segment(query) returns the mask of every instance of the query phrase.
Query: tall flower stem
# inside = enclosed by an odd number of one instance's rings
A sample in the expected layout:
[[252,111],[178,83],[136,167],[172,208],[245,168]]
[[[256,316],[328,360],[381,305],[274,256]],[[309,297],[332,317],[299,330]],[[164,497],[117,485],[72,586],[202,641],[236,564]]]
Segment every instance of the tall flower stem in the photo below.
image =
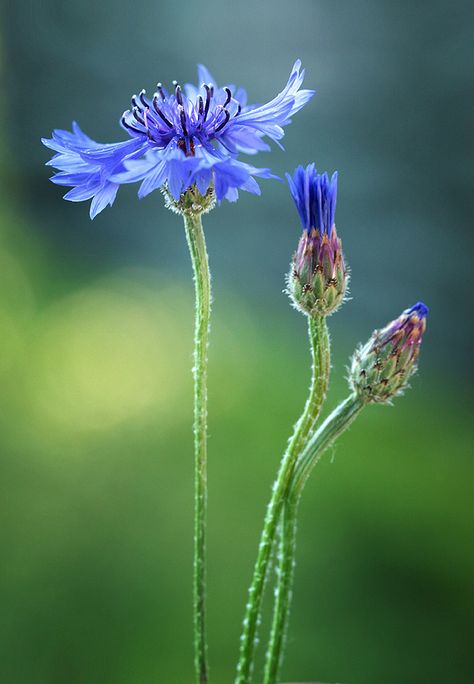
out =
[[208,258],[202,224],[201,215],[183,213],[187,241],[193,266],[195,289],[195,323],[194,346],[194,455],[195,459],[194,476],[194,549],[193,592],[194,644],[194,662],[196,682],[200,684],[207,684],[208,677],[206,623],[206,530],[207,508],[207,368],[208,362],[207,353],[210,323],[211,299],[211,285]]
[[271,631],[268,649],[266,655],[263,684],[275,684],[282,662],[292,595],[293,580],[295,561],[297,523],[297,511],[300,497],[294,497],[290,491],[284,505],[282,514],[281,533],[278,556],[277,577],[277,582]]
[[279,471],[272,489],[272,494],[267,509],[257,555],[252,581],[250,585],[240,641],[240,651],[235,684],[247,684],[251,682],[259,619],[270,558],[282,507],[287,494],[296,461],[317,419],[327,391],[330,367],[330,350],[329,337],[325,317],[308,317],[309,334],[312,356],[312,377],[309,394],[303,413],[295,426],[294,431],[280,465]]
[[264,684],[275,684],[281,664],[290,611],[295,561],[297,522],[297,511],[303,488],[313,468],[322,454],[353,422],[363,407],[363,403],[355,396],[351,395],[336,408],[313,435],[297,462],[293,475],[283,513],[282,535],[278,557],[277,584],[271,633],[266,656],[264,680]]

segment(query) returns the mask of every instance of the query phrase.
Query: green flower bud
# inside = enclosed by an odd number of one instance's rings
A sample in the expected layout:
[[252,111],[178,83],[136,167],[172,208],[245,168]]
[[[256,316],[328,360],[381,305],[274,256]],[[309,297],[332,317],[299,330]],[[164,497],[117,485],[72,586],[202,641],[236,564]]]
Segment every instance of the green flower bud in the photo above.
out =
[[293,259],[291,270],[288,280],[289,293],[296,307],[300,310],[310,315],[328,315],[336,310],[344,300],[348,277],[340,242],[334,225],[329,238],[327,233],[320,234],[318,230],[313,229],[310,234],[304,231]]
[[287,175],[292,195],[300,215],[304,228],[297,250],[294,255],[288,280],[288,291],[297,309],[312,316],[325,316],[335,311],[343,302],[347,286],[348,276],[341,245],[334,222],[337,191],[337,173],[333,174],[330,181],[326,173],[321,175],[317,173],[313,163],[305,169],[301,166],[296,169],[293,177]]
[[385,403],[390,402],[391,398],[401,394],[408,385],[409,378],[417,369],[416,363],[418,356],[423,334],[426,328],[426,317],[429,309],[421,301],[402,313],[400,317],[381,330],[375,330],[368,342],[356,351],[352,359],[349,381],[354,392],[366,403]]

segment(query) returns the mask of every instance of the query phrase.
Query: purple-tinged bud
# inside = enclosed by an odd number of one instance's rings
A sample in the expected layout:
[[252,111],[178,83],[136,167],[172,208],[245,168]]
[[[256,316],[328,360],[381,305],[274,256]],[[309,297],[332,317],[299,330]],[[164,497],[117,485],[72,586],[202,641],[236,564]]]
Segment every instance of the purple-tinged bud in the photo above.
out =
[[348,277],[340,240],[337,235],[335,224],[335,214],[337,194],[337,171],[330,180],[326,173],[318,174],[313,163],[304,168],[299,166],[292,177],[287,174],[291,194],[298,210],[303,226],[303,233],[293,258],[288,279],[288,291],[296,307],[303,312],[312,316],[325,316],[335,311],[343,301],[347,287]]
[[418,369],[416,364],[424,332],[426,328],[426,317],[428,313],[428,309],[424,303],[418,302],[381,330],[374,331],[369,341],[355,352],[352,361],[349,380],[353,390],[364,402],[384,403],[401,393],[407,387],[409,378]]

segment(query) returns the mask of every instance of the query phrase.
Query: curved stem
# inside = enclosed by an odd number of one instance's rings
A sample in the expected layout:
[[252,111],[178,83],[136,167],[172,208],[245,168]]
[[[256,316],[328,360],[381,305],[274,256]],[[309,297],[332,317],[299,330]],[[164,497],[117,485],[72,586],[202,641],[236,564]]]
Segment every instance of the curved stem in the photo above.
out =
[[352,394],[341,402],[325,420],[311,437],[299,459],[295,468],[291,489],[293,496],[300,496],[306,482],[312,470],[318,461],[323,452],[350,426],[365,405],[355,394]]
[[294,498],[290,494],[283,507],[282,520],[282,533],[279,548],[277,574],[278,581],[276,590],[272,625],[269,643],[266,656],[263,684],[272,684],[276,683],[283,656],[283,652],[285,643],[291,603],[295,561],[297,524],[297,513],[299,498]]
[[271,498],[266,513],[251,584],[249,590],[242,631],[238,664],[235,684],[247,684],[251,681],[258,625],[266,577],[280,513],[287,493],[295,463],[318,416],[325,397],[328,385],[330,365],[330,352],[329,337],[325,317],[314,318],[308,317],[309,334],[312,354],[312,377],[309,395],[303,412],[294,429],[293,435],[281,462],[278,474],[273,486]]
[[297,512],[302,490],[312,469],[321,455],[353,421],[364,406],[356,396],[350,396],[335,409],[314,434],[298,459],[293,475],[290,488],[283,512],[283,529],[279,552],[277,574],[278,579],[277,584],[271,632],[265,665],[264,684],[275,684],[282,661],[283,651],[288,625],[294,575],[297,523]]
[[207,507],[207,357],[211,303],[211,287],[209,267],[201,216],[184,214],[184,220],[186,236],[193,267],[195,287],[195,324],[194,347],[194,452],[195,460],[194,479],[194,557],[193,590],[194,648],[194,660],[196,683],[207,684],[208,677],[206,623],[206,529]]

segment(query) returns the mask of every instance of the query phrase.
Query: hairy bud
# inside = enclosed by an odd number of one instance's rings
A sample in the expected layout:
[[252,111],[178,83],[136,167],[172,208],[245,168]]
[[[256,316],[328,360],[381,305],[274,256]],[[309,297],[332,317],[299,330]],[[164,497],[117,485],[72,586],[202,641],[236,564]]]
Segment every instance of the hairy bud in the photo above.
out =
[[424,303],[418,302],[381,330],[375,330],[368,342],[357,350],[352,359],[349,381],[353,390],[365,402],[384,403],[401,393],[407,387],[409,378],[416,370],[416,365],[423,334],[426,328],[426,317],[428,313],[428,309]]
[[305,168],[299,166],[292,177],[287,175],[291,193],[299,213],[303,226],[303,233],[293,258],[288,279],[288,291],[297,309],[312,316],[325,316],[335,311],[343,301],[347,287],[348,275],[342,251],[342,246],[335,227],[335,213],[337,193],[337,172],[330,179],[326,173],[321,175],[317,173],[313,163]]

